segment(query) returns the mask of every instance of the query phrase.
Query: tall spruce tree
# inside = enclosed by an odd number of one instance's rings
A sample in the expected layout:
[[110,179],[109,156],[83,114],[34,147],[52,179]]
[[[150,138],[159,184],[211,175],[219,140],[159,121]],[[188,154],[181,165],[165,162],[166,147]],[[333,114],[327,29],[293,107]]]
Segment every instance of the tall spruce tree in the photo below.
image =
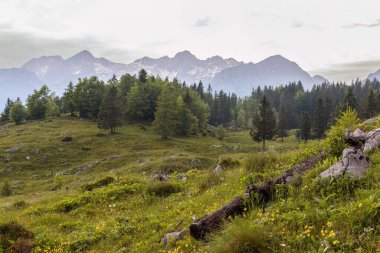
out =
[[351,86],[349,86],[343,100],[341,107],[341,111],[346,111],[348,108],[349,107],[356,110],[358,109],[358,105],[357,100],[353,92],[353,90]]
[[279,112],[278,131],[278,135],[281,139],[282,143],[283,142],[283,138],[287,136],[287,129],[289,128],[290,114],[289,105],[285,102],[283,94],[282,93],[281,98],[282,96],[280,104],[281,103]]
[[70,82],[67,87],[63,95],[62,100],[62,105],[63,109],[65,112],[69,112],[71,116],[75,116],[75,108],[76,110],[75,104],[74,87],[72,82]]
[[274,113],[268,100],[265,94],[260,102],[259,109],[254,115],[252,120],[253,128],[250,130],[250,134],[253,140],[257,142],[262,142],[263,148],[265,150],[265,141],[273,139],[276,132],[276,120],[274,116]]
[[314,116],[313,127],[315,135],[316,138],[320,139],[322,138],[327,127],[327,115],[324,104],[322,98],[318,98],[317,103],[315,109]]
[[300,130],[300,138],[302,139],[306,142],[310,139],[311,125],[311,120],[309,114],[306,112],[305,112],[302,117],[301,121]]
[[370,118],[374,116],[375,116],[377,109],[376,99],[374,93],[372,89],[371,88],[368,92],[368,94],[365,101],[364,102],[364,110],[365,116],[366,118]]
[[148,75],[145,69],[141,69],[138,74],[138,79],[140,83],[145,83],[147,80]]
[[11,107],[14,102],[8,98],[7,101],[7,102],[3,111],[1,114],[0,119],[0,123],[2,124],[6,123],[10,121],[10,109]]
[[108,130],[112,133],[116,133],[116,127],[122,125],[122,121],[123,117],[121,107],[121,103],[120,98],[118,94],[116,85],[111,84],[106,88],[104,96],[101,104],[100,109],[98,116],[98,127],[102,129]]
[[159,96],[157,106],[157,110],[155,114],[155,119],[153,123],[153,127],[156,132],[161,135],[161,139],[166,139],[171,136],[176,132],[176,128],[178,124],[177,120],[176,97],[171,87],[165,87]]

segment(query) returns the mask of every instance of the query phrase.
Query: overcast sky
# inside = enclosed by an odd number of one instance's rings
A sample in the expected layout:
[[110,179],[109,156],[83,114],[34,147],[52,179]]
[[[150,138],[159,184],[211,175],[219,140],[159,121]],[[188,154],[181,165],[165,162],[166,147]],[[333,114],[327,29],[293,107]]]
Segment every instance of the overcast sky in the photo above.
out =
[[321,74],[331,81],[342,80],[348,81],[357,77],[363,78],[380,68],[380,1],[375,0],[233,0],[91,0],[0,0],[0,68],[18,67],[33,57],[44,55],[60,55],[66,58],[84,49],[91,51],[95,56],[104,57],[113,61],[128,63],[143,56],[158,57],[166,55],[173,56],[177,51],[189,50],[198,57],[202,59],[215,55],[230,57],[247,62],[257,62],[271,55],[280,54],[297,63],[312,74]]

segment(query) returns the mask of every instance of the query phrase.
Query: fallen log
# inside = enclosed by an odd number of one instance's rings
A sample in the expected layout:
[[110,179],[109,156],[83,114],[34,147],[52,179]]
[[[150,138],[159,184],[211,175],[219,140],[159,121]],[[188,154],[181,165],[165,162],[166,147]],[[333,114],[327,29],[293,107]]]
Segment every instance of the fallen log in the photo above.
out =
[[241,215],[250,208],[252,204],[261,205],[266,204],[274,198],[276,191],[275,184],[285,184],[293,182],[295,176],[300,177],[302,173],[310,169],[319,161],[323,158],[323,154],[319,153],[310,159],[299,164],[293,167],[274,179],[264,182],[260,187],[253,184],[249,184],[243,196],[238,196],[223,206],[218,210],[197,220],[197,221],[190,225],[189,230],[192,237],[198,240],[203,240],[205,236],[221,226],[224,220],[234,216]]

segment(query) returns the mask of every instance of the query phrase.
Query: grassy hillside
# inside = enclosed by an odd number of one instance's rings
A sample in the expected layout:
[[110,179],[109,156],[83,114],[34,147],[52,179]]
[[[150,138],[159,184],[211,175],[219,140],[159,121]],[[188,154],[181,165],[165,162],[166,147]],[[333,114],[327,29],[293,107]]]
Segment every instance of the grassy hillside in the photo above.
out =
[[[11,188],[11,195],[0,199],[0,224],[16,221],[34,234],[35,252],[248,252],[294,252],[355,252],[376,252],[380,250],[379,237],[380,152],[371,153],[373,165],[368,176],[357,182],[345,180],[323,184],[313,179],[323,170],[336,161],[333,157],[323,161],[314,169],[305,175],[304,180],[283,188],[277,199],[266,208],[257,208],[225,224],[225,228],[210,236],[206,242],[197,242],[188,235],[182,239],[164,246],[160,240],[165,233],[185,229],[192,221],[193,216],[199,218],[217,209],[235,196],[242,193],[249,182],[259,183],[271,178],[316,152],[319,143],[315,142],[299,145],[294,136],[286,138],[284,142],[274,141],[268,143],[268,151],[260,152],[261,144],[253,143],[247,131],[229,133],[223,142],[213,137],[176,138],[164,141],[152,132],[150,125],[130,124],[119,129],[117,134],[110,135],[98,129],[95,122],[66,117],[61,117],[43,121],[32,122],[19,126],[4,125],[0,131],[0,187],[7,181]],[[158,172],[171,175],[167,182],[158,182],[151,177]],[[225,166],[222,173],[217,174],[212,171],[220,159]],[[62,137],[73,137],[72,141],[62,143]]]

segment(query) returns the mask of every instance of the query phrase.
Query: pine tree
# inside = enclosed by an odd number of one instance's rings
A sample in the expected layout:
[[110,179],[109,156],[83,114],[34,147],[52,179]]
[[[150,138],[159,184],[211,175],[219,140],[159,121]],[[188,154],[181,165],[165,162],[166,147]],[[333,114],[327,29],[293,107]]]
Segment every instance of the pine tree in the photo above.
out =
[[186,136],[191,134],[195,132],[197,128],[198,120],[191,112],[190,110],[184,102],[182,95],[178,96],[176,103],[177,113],[176,119],[177,117],[177,123],[176,132],[177,134]]
[[348,108],[349,107],[356,110],[358,109],[358,105],[357,100],[354,94],[353,95],[353,90],[351,86],[349,86],[345,96],[342,103],[341,107],[341,111],[346,111]]
[[178,125],[177,119],[176,98],[171,88],[166,86],[158,97],[157,110],[155,114],[155,119],[153,123],[153,127],[156,132],[161,135],[162,139],[167,139],[168,137],[173,135],[176,131],[177,123]]
[[75,100],[74,91],[74,87],[72,82],[70,82],[64,93],[62,98],[62,102],[63,110],[66,112],[70,112],[71,117],[72,116],[75,116],[74,111],[75,113]]
[[148,75],[145,69],[141,69],[138,74],[138,79],[140,83],[145,83],[147,80]]
[[278,131],[278,136],[281,137],[281,141],[283,142],[283,138],[287,136],[287,131],[286,131],[289,127],[290,118],[290,114],[289,105],[284,101],[284,97],[282,93],[281,103],[279,112]]
[[314,118],[313,127],[315,134],[315,136],[319,139],[321,139],[322,138],[327,127],[327,115],[324,105],[322,98],[318,98],[317,103],[314,114]]
[[120,98],[117,92],[117,88],[114,84],[110,84],[106,89],[100,108],[100,111],[98,117],[98,127],[106,130],[110,129],[110,133],[115,133],[117,126],[122,126],[122,121],[123,115],[122,115]]
[[202,82],[200,80],[196,90],[201,99],[204,100],[204,87]]
[[276,132],[276,122],[273,111],[270,104],[265,95],[264,95],[260,102],[259,110],[258,112],[254,114],[252,124],[253,122],[253,127],[250,131],[250,134],[253,140],[258,142],[262,142],[263,146],[263,149],[265,149],[265,140],[272,140]]
[[300,132],[300,138],[304,140],[306,143],[309,138],[310,138],[311,124],[311,120],[309,114],[306,112],[305,112],[302,117],[301,121]]
[[365,111],[365,116],[366,118],[370,118],[374,116],[376,113],[377,108],[376,99],[374,93],[372,89],[370,89],[366,98],[365,103],[364,101]]
[[3,111],[1,114],[0,119],[0,123],[2,123],[2,124],[10,121],[10,109],[13,103],[13,101],[8,98],[7,101],[7,102]]

